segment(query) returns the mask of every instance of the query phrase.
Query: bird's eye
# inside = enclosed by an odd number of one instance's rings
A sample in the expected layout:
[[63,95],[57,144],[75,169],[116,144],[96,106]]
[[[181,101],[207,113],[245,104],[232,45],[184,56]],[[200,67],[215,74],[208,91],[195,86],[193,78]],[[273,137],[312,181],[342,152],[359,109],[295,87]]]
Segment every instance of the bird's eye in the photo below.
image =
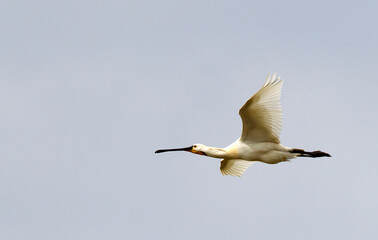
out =
[[193,145],[193,148],[197,148],[197,145]]

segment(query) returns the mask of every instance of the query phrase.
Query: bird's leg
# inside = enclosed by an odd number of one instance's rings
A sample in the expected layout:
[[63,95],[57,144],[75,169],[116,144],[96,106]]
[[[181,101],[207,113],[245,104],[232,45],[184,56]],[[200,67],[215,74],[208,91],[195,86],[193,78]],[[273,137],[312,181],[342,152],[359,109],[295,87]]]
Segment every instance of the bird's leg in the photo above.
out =
[[289,151],[292,153],[296,153],[299,154],[298,157],[310,157],[314,158],[321,157],[331,157],[331,155],[325,152],[319,151],[320,150],[316,151],[308,152],[302,149],[295,149],[295,148]]

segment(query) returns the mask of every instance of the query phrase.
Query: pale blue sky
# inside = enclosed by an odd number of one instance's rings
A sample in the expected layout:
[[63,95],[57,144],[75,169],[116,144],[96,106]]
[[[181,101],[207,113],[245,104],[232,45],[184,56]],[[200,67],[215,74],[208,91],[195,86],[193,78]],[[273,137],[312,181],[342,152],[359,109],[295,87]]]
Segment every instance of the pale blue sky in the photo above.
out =
[[[69,1],[20,1],[0,1],[0,82],[0,134],[0,239],[20,239],[299,239],[371,239],[378,235],[377,148],[378,121],[377,72],[378,55],[377,4],[373,1]],[[255,164],[240,178],[220,175],[219,160],[184,153],[154,154],[155,149],[171,147],[185,147],[197,142],[212,146],[225,147],[239,137],[242,127],[237,111],[251,95],[258,90],[269,72],[276,72],[285,79],[282,96],[283,118],[282,143],[287,146],[330,152],[333,158],[299,159],[275,165]]]

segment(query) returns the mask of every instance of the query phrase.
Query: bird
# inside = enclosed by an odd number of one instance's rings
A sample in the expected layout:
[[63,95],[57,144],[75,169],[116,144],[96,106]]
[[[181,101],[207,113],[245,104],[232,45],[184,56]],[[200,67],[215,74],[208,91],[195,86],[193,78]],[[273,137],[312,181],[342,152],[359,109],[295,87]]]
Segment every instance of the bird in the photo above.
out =
[[331,155],[325,152],[319,150],[315,151],[306,151],[302,149],[286,147],[280,143],[279,135],[280,135],[282,123],[282,112],[280,100],[281,94],[281,89],[284,81],[274,73],[272,77],[269,73],[266,81],[259,91],[252,96],[239,110],[239,114],[242,120],[242,132],[240,137],[235,142],[224,148],[211,147],[197,143],[189,147],[169,149],[161,149],[154,152],[159,153],[177,151],[184,151],[209,157],[221,159],[220,168],[222,175],[228,175],[241,177],[246,170],[255,162],[261,162],[269,164],[275,164],[299,157],[308,157],[312,158],[325,157],[331,157]]

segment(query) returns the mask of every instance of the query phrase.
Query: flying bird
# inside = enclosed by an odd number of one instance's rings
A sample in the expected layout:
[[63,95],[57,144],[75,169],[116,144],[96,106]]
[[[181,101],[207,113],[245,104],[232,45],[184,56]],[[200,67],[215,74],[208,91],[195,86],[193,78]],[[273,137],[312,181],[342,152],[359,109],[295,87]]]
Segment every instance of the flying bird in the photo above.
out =
[[298,157],[309,157],[313,158],[322,157],[331,157],[331,155],[322,151],[315,151],[309,152],[302,149],[286,147],[281,144],[279,138],[282,122],[282,113],[280,99],[283,82],[280,77],[276,78],[276,73],[272,77],[268,76],[264,84],[258,92],[249,99],[239,111],[243,126],[241,137],[226,148],[209,147],[202,144],[195,144],[189,147],[184,148],[166,149],[157,150],[155,153],[159,153],[173,151],[185,151],[209,157],[222,159],[221,162],[220,170],[223,175],[241,176],[253,163],[257,161],[269,164],[274,164]]

